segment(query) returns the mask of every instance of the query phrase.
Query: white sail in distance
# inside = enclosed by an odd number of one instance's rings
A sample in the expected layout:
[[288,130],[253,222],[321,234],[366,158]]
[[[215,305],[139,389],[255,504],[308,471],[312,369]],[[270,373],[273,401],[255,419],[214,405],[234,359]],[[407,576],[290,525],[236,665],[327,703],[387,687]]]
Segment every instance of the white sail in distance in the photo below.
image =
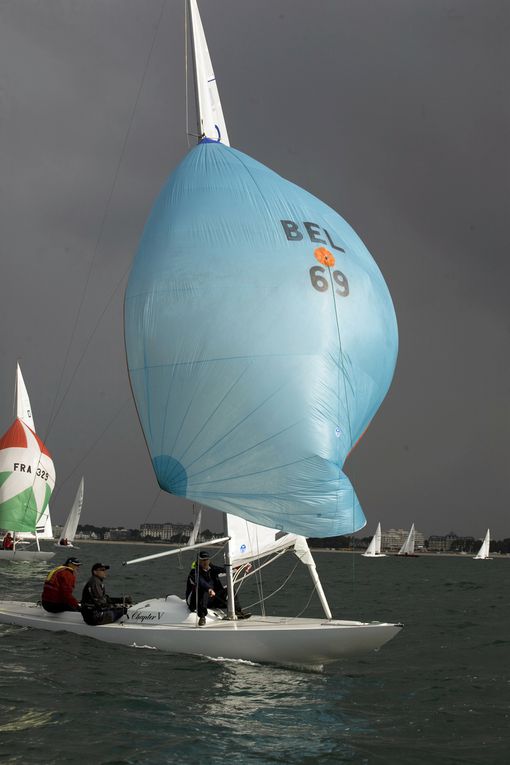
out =
[[188,541],[188,546],[195,545],[197,540],[200,529],[201,524],[202,512],[203,507],[200,507],[198,511],[190,537]]
[[413,523],[409,532],[408,536],[406,540],[403,544],[398,553],[398,555],[413,555],[415,547],[415,527]]
[[[17,363],[16,378],[16,416],[30,428],[35,433],[36,431],[32,409],[28,393],[21,370],[19,363]],[[44,540],[54,539],[49,503],[43,514],[38,521],[36,529],[37,537]],[[31,540],[35,540],[35,534],[24,532],[16,534],[18,539]]]
[[381,530],[381,525],[379,522],[375,533],[365,553],[363,553],[363,557],[385,557],[385,553],[381,553],[381,539],[382,535]]
[[480,560],[484,560],[489,559],[490,543],[490,529],[488,529],[486,533],[485,537],[479,550],[477,554],[474,559]]
[[32,431],[36,432],[36,430],[30,401],[24,381],[19,363],[17,363],[15,388],[16,388],[16,417],[21,420],[30,427]]
[[75,499],[59,538],[59,545],[62,540],[67,540],[70,546],[74,540],[80,517],[83,504],[84,490],[84,479],[82,476]]

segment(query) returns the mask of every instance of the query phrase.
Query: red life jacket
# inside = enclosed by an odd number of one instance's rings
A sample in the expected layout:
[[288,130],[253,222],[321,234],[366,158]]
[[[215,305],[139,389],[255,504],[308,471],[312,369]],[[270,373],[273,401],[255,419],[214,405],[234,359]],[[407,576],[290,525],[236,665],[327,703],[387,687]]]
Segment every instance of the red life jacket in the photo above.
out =
[[73,607],[78,607],[78,600],[73,596],[73,590],[76,584],[76,574],[69,566],[61,565],[50,571],[45,580],[42,596],[42,601],[57,604],[66,604]]

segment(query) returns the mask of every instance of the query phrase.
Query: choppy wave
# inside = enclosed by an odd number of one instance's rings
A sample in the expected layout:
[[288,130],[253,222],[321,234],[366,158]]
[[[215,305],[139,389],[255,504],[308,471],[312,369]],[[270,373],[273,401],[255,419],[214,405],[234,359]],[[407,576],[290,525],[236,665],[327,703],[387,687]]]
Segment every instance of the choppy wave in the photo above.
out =
[[[15,716],[11,720],[0,725],[0,733],[15,732],[19,732],[49,725],[56,724],[57,721],[51,712],[43,712],[35,710],[28,710],[18,716]],[[12,713],[15,715],[15,711],[13,708]]]
[[[243,765],[319,765],[396,763],[400,765],[507,764],[508,701],[509,681],[506,658],[510,621],[504,598],[510,589],[510,567],[506,561],[469,571],[470,560],[452,558],[416,559],[403,575],[400,563],[388,556],[375,567],[359,566],[353,557],[323,553],[316,560],[335,617],[405,622],[403,632],[380,651],[327,667],[322,674],[240,660],[221,660],[168,654],[148,646],[117,646],[70,634],[40,632],[26,628],[0,627],[3,667],[0,677],[0,727],[3,757],[15,765],[193,765],[206,757],[208,765],[222,765],[232,760]],[[148,565],[143,574],[120,566],[126,556],[124,547],[89,544],[79,552],[84,561],[79,587],[95,559],[112,564],[107,585],[110,595],[130,594],[137,601],[150,596],[183,591],[186,573],[164,559]],[[46,568],[23,567],[22,577],[8,567],[1,570],[0,599],[38,600]],[[295,615],[305,606],[311,588],[306,572],[298,569],[291,589],[283,590],[268,602],[269,614]],[[284,558],[275,564],[275,581],[282,582],[293,565]],[[307,615],[321,616],[320,603],[313,601]],[[247,604],[254,596],[247,584],[241,595]]]

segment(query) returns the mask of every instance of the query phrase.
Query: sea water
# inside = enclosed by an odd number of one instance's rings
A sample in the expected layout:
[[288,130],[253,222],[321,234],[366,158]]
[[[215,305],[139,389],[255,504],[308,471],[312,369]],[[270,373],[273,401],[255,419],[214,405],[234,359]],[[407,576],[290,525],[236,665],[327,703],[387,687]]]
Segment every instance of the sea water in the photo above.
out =
[[[155,650],[108,645],[88,638],[0,625],[0,762],[32,764],[162,765],[168,763],[248,764],[291,763],[435,763],[508,764],[510,756],[510,558],[474,562],[470,556],[367,559],[347,553],[317,552],[317,566],[335,617],[403,622],[406,628],[380,651],[325,667],[321,674],[282,667],[166,654]],[[160,550],[143,545],[84,543],[76,553],[83,562],[77,589],[79,595],[92,563],[99,561],[112,565],[106,585],[111,595],[129,594],[135,599],[183,592],[191,554],[123,568],[121,561]],[[314,595],[306,569],[288,554],[266,570],[263,595],[267,596],[294,572],[284,588],[266,602],[266,613],[321,616],[320,606]],[[49,564],[1,563],[0,599],[38,600]],[[244,607],[260,598],[256,586],[247,584],[240,592]],[[65,551],[57,551],[56,563],[63,561]]]

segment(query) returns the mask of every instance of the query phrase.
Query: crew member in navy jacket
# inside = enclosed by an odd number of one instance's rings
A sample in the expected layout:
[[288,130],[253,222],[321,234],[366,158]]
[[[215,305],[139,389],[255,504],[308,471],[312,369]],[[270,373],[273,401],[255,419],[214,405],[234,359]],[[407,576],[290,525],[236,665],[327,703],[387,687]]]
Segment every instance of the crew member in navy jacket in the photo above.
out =
[[[198,626],[204,626],[208,608],[227,608],[227,589],[223,585],[219,577],[220,573],[225,573],[226,569],[224,566],[218,566],[210,562],[210,553],[202,549],[198,557],[198,567],[194,564],[188,576],[186,586],[186,601],[191,612],[196,610],[199,618]],[[243,612],[236,595],[234,602],[237,618],[249,618],[250,614]],[[196,595],[198,579],[198,605]]]

